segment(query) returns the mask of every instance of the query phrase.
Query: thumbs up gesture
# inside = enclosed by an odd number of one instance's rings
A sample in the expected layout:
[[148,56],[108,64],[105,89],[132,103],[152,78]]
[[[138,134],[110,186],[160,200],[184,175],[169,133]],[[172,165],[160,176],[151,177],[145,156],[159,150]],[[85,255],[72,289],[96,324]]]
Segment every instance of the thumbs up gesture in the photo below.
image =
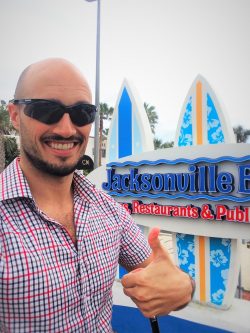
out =
[[162,246],[158,237],[160,232],[159,228],[153,228],[148,237],[148,241],[152,251],[151,257],[148,259],[137,268],[124,276],[121,281],[126,295],[130,297],[141,311],[145,317],[153,317],[159,315],[167,314],[173,310],[177,309],[188,303],[191,299],[192,289],[192,284],[188,275],[182,271],[173,263],[167,250]]

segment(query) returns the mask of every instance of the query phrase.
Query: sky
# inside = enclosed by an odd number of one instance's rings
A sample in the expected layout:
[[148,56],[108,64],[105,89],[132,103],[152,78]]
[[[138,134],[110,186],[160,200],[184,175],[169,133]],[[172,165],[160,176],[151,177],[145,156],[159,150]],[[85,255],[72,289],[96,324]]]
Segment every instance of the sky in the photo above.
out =
[[[242,125],[245,129],[250,129],[250,108],[248,104],[250,93],[250,0],[101,0],[100,86],[100,101],[114,107],[124,78],[127,78],[136,89],[141,101],[154,106],[159,117],[155,135],[165,141],[174,140],[175,132],[182,106],[189,89],[197,75],[201,74],[213,89],[222,107],[223,112],[227,113],[232,126]],[[68,59],[80,68],[89,82],[94,96],[95,86],[96,25],[97,3],[82,0],[0,0],[0,99],[9,100],[13,95],[18,77],[23,69],[31,63],[50,57],[60,57]]]

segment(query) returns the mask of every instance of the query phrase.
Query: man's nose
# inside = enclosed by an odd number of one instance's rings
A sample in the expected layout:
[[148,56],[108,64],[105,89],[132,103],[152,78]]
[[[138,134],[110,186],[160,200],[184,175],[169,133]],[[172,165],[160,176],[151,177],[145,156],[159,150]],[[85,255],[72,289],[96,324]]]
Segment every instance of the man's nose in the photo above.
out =
[[66,138],[76,134],[76,129],[70,118],[69,114],[67,113],[65,113],[61,119],[56,123],[53,129],[53,133],[54,133]]

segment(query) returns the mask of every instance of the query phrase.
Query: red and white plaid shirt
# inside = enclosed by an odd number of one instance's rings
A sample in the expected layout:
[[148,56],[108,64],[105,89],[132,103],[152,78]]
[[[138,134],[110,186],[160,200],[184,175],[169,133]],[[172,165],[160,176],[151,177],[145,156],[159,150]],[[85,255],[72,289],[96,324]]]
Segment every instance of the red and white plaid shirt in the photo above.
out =
[[73,181],[74,189],[74,215],[77,238],[77,250],[64,227],[54,220],[50,218],[36,206],[26,179],[21,170],[17,158],[5,170],[0,176],[0,332],[21,333],[58,332],[62,333],[85,332],[93,333],[98,332],[111,332],[112,287],[116,274],[118,262],[123,265],[133,266],[143,261],[149,256],[150,252],[148,245],[140,231],[127,212],[117,203],[103,192],[97,189],[83,176],[75,172]]

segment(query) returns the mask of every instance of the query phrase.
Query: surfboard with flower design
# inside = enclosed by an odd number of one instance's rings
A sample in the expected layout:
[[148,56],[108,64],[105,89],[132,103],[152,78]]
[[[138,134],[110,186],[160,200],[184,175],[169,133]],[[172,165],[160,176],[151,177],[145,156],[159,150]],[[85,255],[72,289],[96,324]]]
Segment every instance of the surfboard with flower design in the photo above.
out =
[[[237,281],[236,277],[239,270],[239,265],[236,259],[238,255],[237,246],[237,240],[212,237],[197,236],[178,233],[174,235],[174,242],[176,246],[176,259],[179,267],[190,274],[196,281],[197,286],[195,296],[195,300],[199,302],[218,307],[225,308],[229,307],[235,292]],[[232,128],[225,113],[223,113],[220,105],[212,89],[206,80],[200,75],[198,75],[191,86],[182,108],[177,128],[175,142],[175,146],[180,147],[198,145],[202,145],[213,144],[234,143],[235,139]]]

